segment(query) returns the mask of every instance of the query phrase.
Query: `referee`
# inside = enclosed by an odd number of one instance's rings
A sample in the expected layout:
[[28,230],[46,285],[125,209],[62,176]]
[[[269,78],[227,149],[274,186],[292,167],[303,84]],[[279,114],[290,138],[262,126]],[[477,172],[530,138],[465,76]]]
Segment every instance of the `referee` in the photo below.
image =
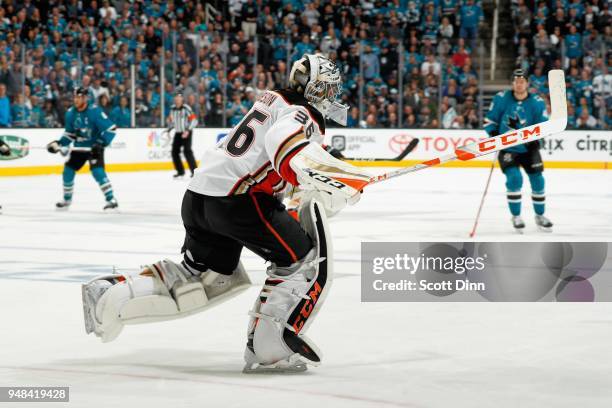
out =
[[196,167],[196,163],[192,149],[192,130],[197,124],[197,117],[193,112],[190,106],[184,103],[184,98],[182,92],[178,92],[174,98],[174,105],[172,105],[170,113],[168,117],[168,124],[175,129],[171,152],[173,163],[177,173],[172,177],[179,178],[184,176],[185,170],[180,156],[181,146],[190,169],[192,178]]

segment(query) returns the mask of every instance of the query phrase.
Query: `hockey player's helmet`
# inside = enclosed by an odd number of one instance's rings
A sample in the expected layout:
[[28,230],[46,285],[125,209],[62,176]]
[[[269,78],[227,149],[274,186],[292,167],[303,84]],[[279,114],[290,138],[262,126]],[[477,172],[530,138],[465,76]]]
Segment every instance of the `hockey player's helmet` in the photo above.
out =
[[342,80],[340,71],[337,65],[330,59],[320,54],[305,54],[302,58],[295,62],[292,66],[289,78],[289,86],[303,94],[307,101],[324,115],[332,119],[341,124],[346,124],[346,111],[349,107],[336,102],[342,91]]
[[75,96],[78,95],[88,96],[88,92],[87,88],[81,86],[74,88],[74,94]]
[[512,76],[512,81],[518,77],[523,77],[521,78],[527,79],[527,77],[526,72],[522,69],[517,69],[513,71]]

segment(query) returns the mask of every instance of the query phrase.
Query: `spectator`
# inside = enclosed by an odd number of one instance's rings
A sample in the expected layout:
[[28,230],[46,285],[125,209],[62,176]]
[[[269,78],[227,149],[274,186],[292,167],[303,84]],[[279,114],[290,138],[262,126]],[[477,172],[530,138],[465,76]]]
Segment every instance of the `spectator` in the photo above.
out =
[[124,128],[130,127],[131,123],[131,114],[130,110],[128,106],[128,98],[125,96],[121,96],[120,99],[119,106],[114,107],[111,112],[110,115],[111,120],[115,123],[117,127]]
[[214,127],[223,127],[223,113],[225,109],[223,105],[223,98],[221,93],[215,93],[211,106],[207,113],[206,120],[209,126]]
[[58,111],[54,105],[52,100],[45,100],[43,109],[44,119],[44,127],[50,128],[54,128],[61,127],[62,123],[59,118]]
[[447,97],[443,100],[441,109],[443,114],[442,119],[442,124],[443,128],[448,129],[452,128],[453,123],[456,117],[457,117],[457,113],[455,109],[449,102]]
[[11,109],[12,125],[15,127],[29,127],[31,118],[31,112],[30,108],[26,105],[25,100],[24,94],[19,94],[15,96],[15,101]]
[[0,127],[10,127],[12,124],[12,114],[11,110],[10,101],[6,93],[6,86],[2,83],[0,83]]
[[46,127],[45,122],[45,115],[43,110],[40,105],[38,97],[35,95],[30,96],[31,107],[30,112],[31,110],[30,118],[28,126],[31,127]]
[[110,99],[108,95],[109,94],[104,93],[102,94],[101,94],[98,100],[98,105],[107,116],[110,116],[111,110]]
[[582,39],[581,34],[577,32],[577,29],[575,25],[570,25],[569,30],[569,34],[565,38],[565,44],[566,48],[567,58],[571,59],[580,58],[582,55]]
[[579,129],[596,129],[597,127],[597,120],[593,116],[589,114],[588,110],[585,109],[581,111],[580,115],[576,121],[576,127]]
[[256,33],[258,14],[258,8],[253,0],[247,0],[242,7],[241,12],[241,16],[242,20],[241,27],[244,34],[247,38],[255,37]]
[[480,5],[474,4],[474,0],[466,0],[466,3],[460,8],[460,19],[461,23],[460,28],[460,37],[466,39],[472,39],[471,45],[474,50],[478,34],[478,27],[483,18],[483,14]]
[[439,76],[441,71],[441,67],[439,62],[435,60],[435,56],[432,54],[428,54],[426,61],[422,63],[421,68],[421,75],[426,76],[430,74],[437,76]]
[[380,62],[378,57],[373,51],[371,46],[367,45],[366,44],[363,56],[364,78],[367,82],[375,78],[380,76]]
[[454,28],[452,24],[450,24],[450,18],[446,16],[441,19],[442,20],[441,24],[439,28],[440,35],[444,38],[450,39],[453,38],[454,32]]

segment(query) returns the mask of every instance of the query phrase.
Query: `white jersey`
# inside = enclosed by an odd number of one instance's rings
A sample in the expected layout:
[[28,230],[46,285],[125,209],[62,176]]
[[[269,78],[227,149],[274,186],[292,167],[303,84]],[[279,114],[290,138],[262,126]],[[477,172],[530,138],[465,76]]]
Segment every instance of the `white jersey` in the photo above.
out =
[[226,196],[256,192],[262,192],[272,195],[285,189],[287,182],[297,185],[296,175],[289,165],[291,158],[311,142],[321,143],[325,130],[324,118],[318,111],[309,105],[302,95],[292,90],[267,91],[260,95],[254,105],[240,123],[236,126],[213,148],[206,151],[201,159],[201,165],[188,187],[193,192],[210,196]]

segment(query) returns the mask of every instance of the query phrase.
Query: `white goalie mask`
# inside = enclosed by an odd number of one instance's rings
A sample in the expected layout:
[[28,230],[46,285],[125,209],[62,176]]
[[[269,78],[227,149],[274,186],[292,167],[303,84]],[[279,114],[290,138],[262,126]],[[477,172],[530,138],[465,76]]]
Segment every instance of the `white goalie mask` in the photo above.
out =
[[340,70],[334,62],[325,56],[318,54],[305,54],[302,58],[295,62],[292,66],[289,79],[289,83],[291,87],[303,93],[306,100],[320,112],[323,116],[331,119],[342,125],[346,126],[348,106],[344,105],[337,101],[342,91],[342,80]]

